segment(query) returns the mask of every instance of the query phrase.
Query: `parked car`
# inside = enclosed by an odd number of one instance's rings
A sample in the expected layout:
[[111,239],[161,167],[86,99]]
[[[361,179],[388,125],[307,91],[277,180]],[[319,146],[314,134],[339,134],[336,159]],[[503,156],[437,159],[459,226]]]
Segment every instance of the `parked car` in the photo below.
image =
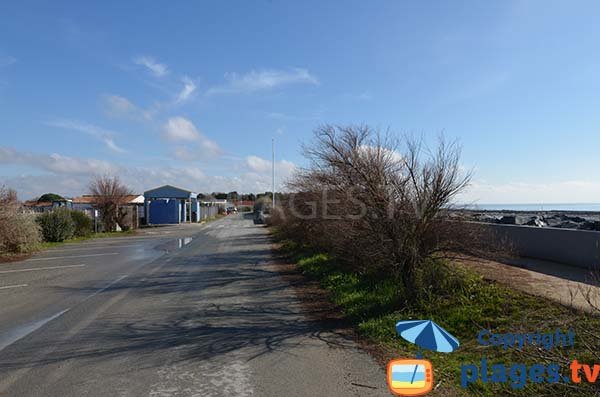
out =
[[236,214],[238,212],[237,208],[232,206],[233,207],[228,207],[226,210],[226,212],[228,215],[234,213],[232,214]]
[[265,224],[265,219],[266,221],[264,214],[262,210],[254,210],[253,215],[253,223],[256,224]]
[[270,216],[270,209],[268,208],[259,208],[254,210],[254,216],[253,218],[254,224],[266,224]]

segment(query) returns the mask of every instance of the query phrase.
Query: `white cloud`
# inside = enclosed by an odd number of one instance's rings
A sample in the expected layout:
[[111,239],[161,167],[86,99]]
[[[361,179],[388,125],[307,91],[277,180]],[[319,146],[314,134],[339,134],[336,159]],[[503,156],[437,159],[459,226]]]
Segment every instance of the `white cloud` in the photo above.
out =
[[195,146],[177,147],[174,152],[175,157],[184,160],[197,160],[221,155],[223,151],[215,141],[211,140],[201,133],[190,120],[182,117],[172,117],[163,125],[163,136],[168,140],[172,142],[192,142],[196,144]]
[[106,114],[110,117],[115,118],[127,118],[135,120],[151,120],[153,117],[153,112],[145,110],[138,107],[126,98],[118,95],[112,95],[108,94],[102,96],[102,99]]
[[110,173],[114,172],[118,169],[107,161],[92,159],[82,159],[65,156],[56,153],[50,154],[37,154],[25,152],[19,152],[10,148],[0,147],[0,164],[7,164],[31,166],[37,168],[54,173],[72,175],[90,174],[99,173]]
[[[0,176],[0,182],[17,190],[21,199],[29,199],[47,192],[55,192],[65,196],[71,197],[87,193],[89,184],[95,175],[116,175],[135,192],[141,193],[151,188],[166,184],[170,184],[198,192],[226,191],[251,192],[263,192],[271,189],[271,181],[270,172],[259,173],[250,171],[246,172],[242,171],[229,161],[225,162],[220,169],[222,174],[209,173],[202,169],[188,165],[184,167],[140,167],[126,166],[90,158],[76,158],[55,154],[39,154],[17,151],[13,149],[0,147],[0,163],[33,168],[30,173],[12,177]],[[277,189],[280,190],[283,182],[296,168],[290,161],[279,161],[276,170]],[[35,170],[43,172],[35,174]]]
[[[272,161],[257,156],[251,155],[246,157],[245,162],[246,167],[252,172],[262,174],[268,173],[270,175],[272,168]],[[275,161],[275,173],[278,179],[286,179],[292,175],[296,170],[297,168],[294,163],[290,162],[286,160]]]
[[194,82],[188,77],[184,76],[182,80],[184,86],[180,92],[179,93],[176,99],[176,103],[181,103],[186,101],[191,98],[191,97],[196,90],[196,86]]
[[108,106],[110,110],[116,113],[129,113],[135,110],[135,105],[125,98],[117,95],[105,95],[104,99]]
[[153,57],[147,56],[138,56],[133,59],[133,62],[137,65],[143,66],[149,70],[153,75],[157,77],[161,77],[169,73],[167,66],[156,61]]
[[114,152],[121,153],[128,152],[116,144],[114,140],[114,135],[119,135],[116,133],[94,125],[74,120],[62,119],[64,120],[57,120],[46,123],[47,125],[81,132],[97,139],[103,142],[107,148]]
[[246,158],[246,163],[247,165],[252,171],[257,172],[266,172],[270,170],[271,170],[271,166],[272,162],[259,157],[251,155]]
[[311,74],[306,69],[296,68],[287,71],[283,70],[265,70],[257,71],[253,70],[240,76],[236,73],[229,73],[225,75],[227,83],[221,86],[212,88],[207,91],[207,95],[230,93],[249,93],[276,88],[281,86],[295,84],[304,84],[319,85],[318,79]]
[[172,117],[164,124],[163,129],[163,134],[165,138],[171,141],[196,141],[200,139],[200,134],[192,122],[182,117]]

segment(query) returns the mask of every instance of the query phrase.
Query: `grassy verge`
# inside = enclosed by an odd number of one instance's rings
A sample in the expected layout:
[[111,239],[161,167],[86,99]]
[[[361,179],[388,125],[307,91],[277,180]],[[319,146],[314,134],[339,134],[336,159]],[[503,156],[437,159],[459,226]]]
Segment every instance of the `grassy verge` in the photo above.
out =
[[122,237],[136,235],[136,230],[130,230],[128,231],[116,232],[94,233],[88,236],[82,237],[76,237],[59,242],[42,242],[36,245],[34,249],[26,253],[0,253],[0,263],[7,262],[11,262],[25,259],[32,254],[41,250],[57,247],[69,243],[75,243],[93,239],[98,239],[112,237]]
[[[600,319],[546,300],[515,291],[505,286],[488,281],[459,265],[448,266],[441,290],[424,291],[423,296],[416,304],[405,305],[402,295],[391,280],[371,278],[344,270],[334,258],[289,241],[282,241],[282,251],[295,262],[304,274],[319,281],[321,286],[330,293],[330,299],[339,307],[361,336],[380,347],[388,358],[415,358],[416,348],[398,336],[394,328],[397,321],[411,319],[432,319],[459,339],[461,346],[457,351],[448,354],[425,351],[423,355],[433,363],[436,386],[433,395],[515,395],[519,396],[596,395],[600,390],[585,380],[579,384],[523,382],[522,371],[511,376],[508,367],[514,363],[523,363],[529,368],[534,364],[559,364],[563,375],[570,375],[569,363],[574,359],[587,364],[600,364],[597,354],[600,350]],[[574,347],[546,350],[537,346],[528,346],[521,350],[498,347],[482,346],[477,342],[478,332],[487,328],[493,333],[546,333],[573,330],[576,334]],[[507,365],[505,383],[473,382],[466,389],[461,386],[461,369],[464,364],[475,364],[479,368],[484,357],[490,365],[503,364]]]
[[38,245],[38,249],[45,249],[63,245],[63,244],[80,242],[92,239],[98,239],[114,237],[118,237],[131,236],[136,234],[136,230],[127,230],[129,231],[113,232],[93,233],[88,236],[78,237],[74,237],[70,239],[65,240],[61,242],[43,242]]

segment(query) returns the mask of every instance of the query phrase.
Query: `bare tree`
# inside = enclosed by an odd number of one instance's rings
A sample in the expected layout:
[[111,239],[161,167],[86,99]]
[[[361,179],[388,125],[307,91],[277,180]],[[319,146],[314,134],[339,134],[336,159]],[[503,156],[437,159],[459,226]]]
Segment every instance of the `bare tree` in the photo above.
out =
[[17,192],[13,189],[7,188],[6,186],[2,185],[0,187],[0,206],[13,206],[18,204]]
[[277,215],[286,231],[301,240],[333,252],[349,265],[360,271],[383,272],[396,278],[408,297],[421,284],[425,275],[432,278],[432,258],[435,254],[460,247],[459,241],[455,237],[467,234],[458,232],[462,224],[449,218],[448,211],[454,198],[467,187],[471,177],[470,173],[462,172],[460,165],[460,148],[456,142],[449,143],[441,137],[435,150],[429,150],[421,141],[406,137],[400,141],[378,133],[366,126],[336,127],[325,125],[315,131],[315,142],[304,149],[305,156],[310,160],[310,166],[296,175],[289,185],[290,190],[300,192]]
[[92,181],[89,188],[92,195],[95,196],[95,208],[99,210],[102,222],[106,231],[115,231],[117,225],[121,225],[126,214],[121,208],[126,203],[127,197],[132,194],[129,188],[122,184],[117,176],[112,177],[108,176],[97,176]]

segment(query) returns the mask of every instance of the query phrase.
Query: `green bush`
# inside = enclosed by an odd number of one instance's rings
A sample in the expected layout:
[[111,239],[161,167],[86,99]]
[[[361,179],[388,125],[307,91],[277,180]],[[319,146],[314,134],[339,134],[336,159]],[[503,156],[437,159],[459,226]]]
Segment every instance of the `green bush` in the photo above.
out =
[[50,242],[59,242],[73,237],[75,229],[75,224],[71,215],[71,211],[65,208],[59,208],[50,212],[46,212],[38,217],[38,222],[42,230],[42,235],[45,241]]
[[74,210],[76,211],[71,211],[71,217],[74,223],[74,236],[79,237],[86,237],[90,236],[93,230],[93,223],[92,219],[83,212]]

